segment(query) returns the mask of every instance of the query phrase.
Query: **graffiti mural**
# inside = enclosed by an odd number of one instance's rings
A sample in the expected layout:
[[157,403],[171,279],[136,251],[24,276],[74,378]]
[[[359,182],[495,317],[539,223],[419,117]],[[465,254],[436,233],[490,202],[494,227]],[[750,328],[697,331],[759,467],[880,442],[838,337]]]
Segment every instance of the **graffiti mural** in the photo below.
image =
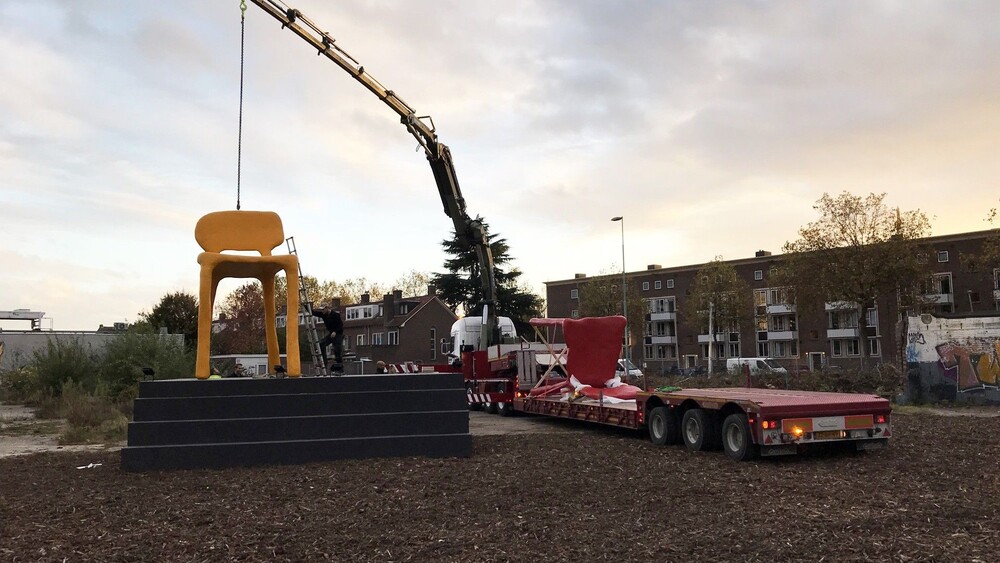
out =
[[903,398],[915,401],[954,401],[974,403],[1000,404],[1000,317],[941,318],[930,315],[910,316],[907,323],[907,383]]
[[960,392],[989,387],[996,388],[1000,385],[1000,340],[987,338],[968,338],[963,341],[950,341],[938,344],[936,348],[945,376],[955,381]]

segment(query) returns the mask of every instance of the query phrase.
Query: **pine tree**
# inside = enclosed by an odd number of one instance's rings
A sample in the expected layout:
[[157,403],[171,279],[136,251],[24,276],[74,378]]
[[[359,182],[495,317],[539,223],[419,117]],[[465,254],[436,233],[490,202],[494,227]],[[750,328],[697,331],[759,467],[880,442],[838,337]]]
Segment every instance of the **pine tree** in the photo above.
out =
[[[435,273],[432,277],[439,297],[452,309],[469,316],[481,315],[484,296],[480,266],[475,247],[465,248],[453,232],[453,238],[442,241],[443,248],[451,257],[443,263],[448,273]],[[528,320],[542,315],[543,299],[521,283],[522,272],[516,268],[504,269],[512,260],[506,239],[490,233],[488,225],[484,223],[494,263],[494,276],[497,289],[496,315],[511,317],[519,334],[528,335],[531,331]]]

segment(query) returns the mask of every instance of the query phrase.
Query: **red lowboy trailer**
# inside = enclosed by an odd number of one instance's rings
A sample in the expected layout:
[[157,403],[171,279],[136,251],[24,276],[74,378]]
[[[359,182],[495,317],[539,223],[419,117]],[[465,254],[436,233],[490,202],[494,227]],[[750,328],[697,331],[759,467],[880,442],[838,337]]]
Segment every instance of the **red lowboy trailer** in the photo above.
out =
[[514,399],[514,411],[588,421],[622,427],[646,430],[652,442],[663,445],[681,443],[691,450],[703,451],[721,448],[732,459],[743,461],[759,456],[792,455],[811,445],[840,442],[852,443],[859,451],[885,448],[891,435],[889,401],[873,395],[745,388],[715,388],[639,392],[634,402],[608,403],[591,399],[566,400],[560,397],[522,397]]
[[[461,368],[466,376],[470,408],[485,406],[487,411],[506,415],[517,412],[591,422],[646,431],[654,444],[682,444],[694,451],[721,449],[731,458],[742,461],[759,456],[791,455],[817,444],[843,443],[854,445],[859,451],[886,448],[891,434],[889,401],[876,395],[747,388],[709,388],[703,389],[637,390],[629,396],[619,387],[592,388],[581,394],[579,383],[566,377],[587,372],[593,362],[606,363],[599,349],[614,350],[621,341],[599,343],[589,336],[607,330],[607,319],[623,320],[620,316],[602,319],[532,319],[537,332],[540,327],[568,328],[565,345],[552,346],[544,334],[539,334],[540,343],[515,345],[509,350],[497,345],[486,351],[468,352]],[[614,373],[614,361],[600,373]],[[605,326],[594,332],[588,327],[595,324]],[[587,361],[587,365],[574,364],[574,359]],[[582,334],[575,323],[584,327]]]

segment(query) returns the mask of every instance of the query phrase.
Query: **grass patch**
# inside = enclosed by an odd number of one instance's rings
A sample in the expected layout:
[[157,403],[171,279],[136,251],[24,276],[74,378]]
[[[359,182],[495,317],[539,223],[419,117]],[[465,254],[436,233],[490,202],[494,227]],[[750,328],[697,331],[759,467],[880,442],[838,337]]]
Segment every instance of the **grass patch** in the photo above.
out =
[[59,434],[63,424],[59,421],[53,420],[37,421],[39,420],[20,420],[7,423],[0,424],[0,436],[14,437],[23,436],[33,436],[54,435]]

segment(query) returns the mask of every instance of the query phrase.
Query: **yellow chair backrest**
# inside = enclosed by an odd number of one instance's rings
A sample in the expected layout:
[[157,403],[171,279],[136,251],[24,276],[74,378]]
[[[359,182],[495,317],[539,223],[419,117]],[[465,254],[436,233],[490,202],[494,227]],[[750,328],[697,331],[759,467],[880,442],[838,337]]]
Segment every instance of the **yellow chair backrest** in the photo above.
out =
[[207,252],[221,253],[226,250],[239,251],[257,251],[263,256],[270,256],[272,250],[285,240],[281,219],[276,213],[268,211],[220,211],[210,213],[202,217],[196,224],[195,237],[200,246]]

